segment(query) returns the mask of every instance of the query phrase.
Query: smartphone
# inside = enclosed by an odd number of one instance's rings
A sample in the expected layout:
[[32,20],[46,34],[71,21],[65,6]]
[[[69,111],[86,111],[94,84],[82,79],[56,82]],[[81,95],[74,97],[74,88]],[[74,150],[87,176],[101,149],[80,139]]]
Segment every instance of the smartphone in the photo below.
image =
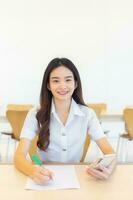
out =
[[108,167],[115,158],[116,158],[116,154],[106,154],[108,155],[104,155],[104,157],[98,160],[97,164],[100,164],[106,167]]

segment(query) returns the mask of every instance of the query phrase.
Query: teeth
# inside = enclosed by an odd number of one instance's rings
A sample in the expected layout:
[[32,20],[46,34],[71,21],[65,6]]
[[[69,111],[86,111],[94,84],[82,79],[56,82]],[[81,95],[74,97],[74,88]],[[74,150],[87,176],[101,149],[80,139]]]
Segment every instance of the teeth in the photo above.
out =
[[69,93],[67,92],[57,92],[62,95]]

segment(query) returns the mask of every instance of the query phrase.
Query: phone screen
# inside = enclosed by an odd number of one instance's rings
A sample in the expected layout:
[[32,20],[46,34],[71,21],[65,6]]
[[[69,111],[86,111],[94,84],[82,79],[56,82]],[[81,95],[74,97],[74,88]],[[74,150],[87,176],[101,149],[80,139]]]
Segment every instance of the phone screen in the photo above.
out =
[[98,161],[98,165],[99,163],[106,167],[108,167],[115,158],[117,156],[114,154],[109,154],[107,155],[106,155]]

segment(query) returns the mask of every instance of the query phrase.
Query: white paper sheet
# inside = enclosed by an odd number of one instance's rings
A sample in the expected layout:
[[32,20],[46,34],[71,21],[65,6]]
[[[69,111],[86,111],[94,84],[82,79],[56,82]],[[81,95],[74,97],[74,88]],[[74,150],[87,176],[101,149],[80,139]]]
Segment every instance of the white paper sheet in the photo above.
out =
[[50,182],[42,186],[35,183],[32,179],[28,178],[26,185],[26,189],[35,190],[47,190],[64,189],[79,189],[80,187],[78,180],[76,175],[75,168],[74,166],[67,166],[61,165],[63,166],[57,166],[53,165],[51,166],[47,166],[47,170],[48,169],[53,171],[55,175],[54,180],[50,181]]

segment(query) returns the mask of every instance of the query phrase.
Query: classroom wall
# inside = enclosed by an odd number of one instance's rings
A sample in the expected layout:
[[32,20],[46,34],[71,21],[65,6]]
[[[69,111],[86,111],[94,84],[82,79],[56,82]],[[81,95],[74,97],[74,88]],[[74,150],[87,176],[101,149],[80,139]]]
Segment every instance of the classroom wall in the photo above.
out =
[[81,76],[83,87],[84,97],[86,102],[107,102],[110,110],[120,110],[126,105],[133,105],[133,94],[132,90],[133,80],[133,61],[132,57],[133,49],[133,2],[129,0],[114,0],[110,1],[106,0],[66,0],[25,0],[21,1],[17,0],[5,0],[0,2],[0,88],[0,113],[2,113],[8,103],[27,103],[38,104],[41,82],[44,71],[49,61],[55,57],[66,57],[71,59],[77,67]]

